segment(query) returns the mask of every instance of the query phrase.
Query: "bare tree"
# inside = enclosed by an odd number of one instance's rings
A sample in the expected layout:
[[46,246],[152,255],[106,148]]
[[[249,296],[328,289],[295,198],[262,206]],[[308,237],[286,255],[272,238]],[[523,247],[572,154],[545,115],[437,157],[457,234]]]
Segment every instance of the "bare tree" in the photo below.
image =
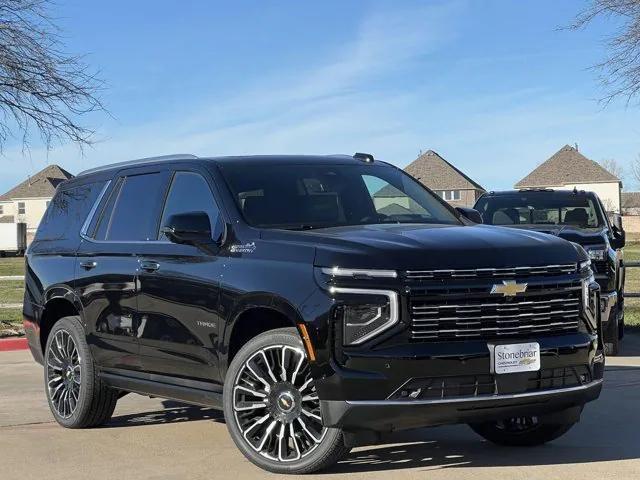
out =
[[578,15],[573,24],[568,28],[577,29],[583,28],[597,18],[602,17],[614,18],[620,22],[620,27],[607,41],[609,53],[606,59],[594,66],[600,73],[600,79],[606,93],[602,101],[606,104],[618,97],[626,98],[627,104],[640,95],[640,0],[591,0],[589,7]]
[[631,167],[631,172],[632,176],[637,183],[640,184],[640,155],[638,155],[638,157],[632,162]]
[[64,52],[59,30],[49,14],[50,0],[0,0],[0,150],[11,136],[22,139],[23,148],[28,148],[35,134],[49,149],[55,143],[71,141],[82,147],[92,143],[93,131],[77,122],[79,117],[93,111],[104,110],[97,96],[102,84],[88,68],[82,57],[70,55]]
[[625,175],[625,171],[623,167],[617,160],[613,159],[604,159],[599,162],[602,167],[610,173],[617,177],[618,179],[622,180]]

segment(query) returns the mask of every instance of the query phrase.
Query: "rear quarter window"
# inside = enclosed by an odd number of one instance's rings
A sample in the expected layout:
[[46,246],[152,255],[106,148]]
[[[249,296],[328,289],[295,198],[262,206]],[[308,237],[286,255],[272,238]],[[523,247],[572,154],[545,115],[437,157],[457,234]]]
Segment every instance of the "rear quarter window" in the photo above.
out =
[[62,189],[57,192],[50,203],[41,221],[35,237],[35,241],[45,241],[62,240],[72,238],[79,238],[81,229],[91,209],[96,201],[106,182],[103,181]]

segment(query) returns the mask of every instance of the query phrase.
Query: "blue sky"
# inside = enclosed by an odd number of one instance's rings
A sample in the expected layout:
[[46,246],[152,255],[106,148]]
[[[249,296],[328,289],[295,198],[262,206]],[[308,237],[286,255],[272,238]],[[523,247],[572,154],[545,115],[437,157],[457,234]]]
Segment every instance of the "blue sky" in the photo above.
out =
[[[640,107],[616,103],[604,108],[596,101],[602,94],[595,73],[588,68],[604,56],[603,42],[615,24],[600,20],[581,32],[561,30],[587,3],[580,1],[515,1],[463,0],[426,2],[329,1],[319,2],[279,1],[108,1],[57,0],[56,14],[63,29],[69,52],[88,54],[87,61],[100,72],[108,87],[102,97],[112,116],[87,117],[84,122],[96,129],[98,143],[82,155],[74,145],[62,145],[47,153],[35,144],[25,157],[19,144],[8,145],[0,160],[6,167],[0,181],[1,192],[50,163],[57,163],[75,173],[91,166],[153,155],[176,153],[207,155],[273,153],[351,153],[362,150],[402,167],[415,159],[421,150],[434,149],[488,189],[508,188],[563,145],[578,143],[582,153],[595,160],[614,158],[627,167],[640,154]],[[628,177],[627,189],[639,187]]]

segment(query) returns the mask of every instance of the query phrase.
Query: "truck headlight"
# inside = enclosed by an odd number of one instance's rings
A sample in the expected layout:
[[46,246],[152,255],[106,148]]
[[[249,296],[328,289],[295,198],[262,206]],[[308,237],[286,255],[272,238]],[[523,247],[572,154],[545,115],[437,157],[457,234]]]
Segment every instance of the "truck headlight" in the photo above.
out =
[[399,319],[398,295],[395,291],[383,290],[330,287],[330,293],[343,295],[343,300],[339,308],[341,313],[343,340],[343,345],[359,345],[387,330],[397,323]]

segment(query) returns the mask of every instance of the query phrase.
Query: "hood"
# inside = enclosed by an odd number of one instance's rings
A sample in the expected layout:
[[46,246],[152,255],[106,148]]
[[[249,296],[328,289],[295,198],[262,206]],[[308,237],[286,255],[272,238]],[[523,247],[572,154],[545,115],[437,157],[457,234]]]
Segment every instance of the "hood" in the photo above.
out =
[[608,237],[606,227],[588,228],[580,228],[568,225],[519,225],[511,226],[510,224],[509,228],[526,229],[524,230],[535,231],[556,236],[572,242],[580,244],[582,246],[601,245],[608,244]]
[[482,225],[461,226],[410,224],[384,224],[328,228],[311,231],[288,231],[264,230],[262,240],[311,244],[316,247],[315,266],[338,266],[346,268],[368,268],[401,270],[412,269],[444,269],[489,268],[524,266],[535,266],[576,263],[586,259],[586,255],[569,242],[556,237],[532,231]]

